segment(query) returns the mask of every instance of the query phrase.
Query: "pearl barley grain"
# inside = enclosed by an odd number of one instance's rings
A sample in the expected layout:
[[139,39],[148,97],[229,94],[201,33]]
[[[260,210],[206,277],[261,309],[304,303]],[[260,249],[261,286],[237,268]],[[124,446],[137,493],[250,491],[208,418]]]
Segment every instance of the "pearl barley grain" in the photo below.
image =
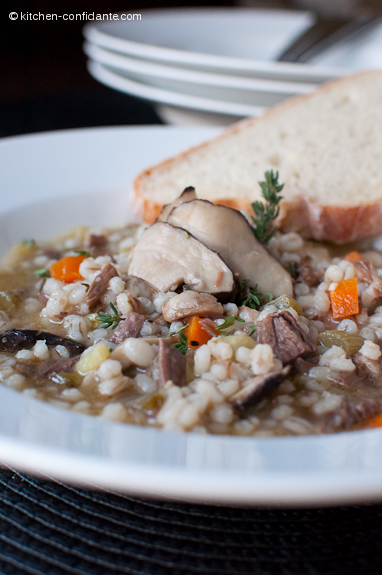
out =
[[359,350],[362,355],[367,358],[371,360],[378,360],[381,356],[381,351],[379,345],[369,340],[366,340],[360,350]]
[[194,371],[195,375],[199,376],[209,371],[211,363],[211,353],[207,345],[202,345],[195,351],[194,362]]
[[154,359],[156,355],[156,352],[151,345],[143,340],[134,338],[127,338],[122,344],[124,353],[131,362],[141,367],[148,367]]

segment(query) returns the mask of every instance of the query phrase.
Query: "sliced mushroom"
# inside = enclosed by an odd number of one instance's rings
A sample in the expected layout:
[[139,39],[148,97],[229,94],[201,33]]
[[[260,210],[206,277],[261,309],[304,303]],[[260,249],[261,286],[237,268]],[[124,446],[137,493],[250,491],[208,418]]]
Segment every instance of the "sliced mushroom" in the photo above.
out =
[[234,277],[232,272],[219,255],[207,247],[182,229],[175,227],[163,222],[157,222],[146,230],[132,251],[128,275],[143,279],[160,291],[174,291],[183,284],[190,286],[194,291],[214,293],[231,293],[234,286]]
[[173,202],[169,204],[164,205],[160,214],[156,221],[161,221],[166,222],[169,214],[175,206],[176,207],[185,202],[188,202],[197,198],[194,187],[190,186],[186,187],[179,197]]
[[0,351],[16,352],[22,349],[32,349],[36,342],[42,340],[45,342],[48,347],[54,347],[58,345],[62,345],[66,347],[71,355],[75,355],[83,352],[87,346],[77,341],[66,338],[63,338],[52,333],[34,330],[24,329],[12,329],[0,334]]
[[243,410],[258,403],[267,395],[268,395],[277,389],[282,382],[287,378],[291,370],[291,366],[289,364],[279,371],[271,372],[264,375],[260,375],[249,379],[241,390],[236,393],[230,398],[230,402],[236,407],[241,410]]
[[186,230],[211,249],[219,253],[223,259],[232,270],[238,272],[241,280],[248,279],[251,286],[258,285],[259,291],[270,292],[276,297],[283,294],[293,296],[292,277],[269,253],[256,239],[250,226],[245,217],[238,211],[222,205],[215,205],[206,200],[192,200],[173,208],[169,215],[167,220],[171,225],[180,227]]
[[187,318],[192,316],[207,317],[223,315],[224,311],[222,304],[218,302],[216,298],[209,294],[196,292],[192,290],[187,290],[182,293],[174,297],[162,304],[162,311],[164,319],[169,322],[184,318]]

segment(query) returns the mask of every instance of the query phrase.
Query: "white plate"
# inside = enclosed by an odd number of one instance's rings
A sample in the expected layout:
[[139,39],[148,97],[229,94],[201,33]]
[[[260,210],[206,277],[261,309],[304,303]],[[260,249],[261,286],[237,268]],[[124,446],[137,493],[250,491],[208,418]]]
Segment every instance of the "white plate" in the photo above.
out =
[[216,8],[192,9],[177,9],[141,11],[141,20],[128,21],[122,20],[87,24],[84,29],[85,38],[91,43],[118,53],[172,65],[214,72],[262,78],[319,83],[343,74],[341,69],[320,66],[315,68],[302,64],[277,63],[272,61],[290,42],[308,28],[314,21],[313,15],[307,12],[234,8]]
[[[382,429],[300,438],[247,438],[193,434],[174,434],[136,426],[110,423],[93,417],[72,413],[32,399],[0,384],[0,460],[32,473],[44,473],[71,482],[95,485],[139,495],[218,503],[277,505],[312,505],[363,502],[382,499]],[[145,128],[115,128],[80,130],[12,138],[0,141],[0,184],[2,192],[0,207],[0,245],[3,253],[13,243],[27,237],[43,238],[80,224],[113,225],[129,219],[128,192],[133,177],[141,169],[217,133],[211,129],[149,127]]]
[[311,93],[317,86],[316,84],[247,78],[242,77],[180,69],[151,62],[147,62],[126,56],[117,54],[89,43],[84,43],[84,52],[93,60],[116,72],[120,76],[129,78],[136,81],[173,92],[234,103],[256,106],[272,106],[294,95]]
[[152,102],[168,104],[182,108],[191,109],[239,117],[256,116],[261,114],[265,111],[265,107],[247,105],[234,102],[227,102],[205,97],[194,96],[171,91],[147,85],[127,78],[122,76],[114,70],[97,62],[89,60],[88,65],[89,73],[96,79],[107,86],[132,95],[137,96]]

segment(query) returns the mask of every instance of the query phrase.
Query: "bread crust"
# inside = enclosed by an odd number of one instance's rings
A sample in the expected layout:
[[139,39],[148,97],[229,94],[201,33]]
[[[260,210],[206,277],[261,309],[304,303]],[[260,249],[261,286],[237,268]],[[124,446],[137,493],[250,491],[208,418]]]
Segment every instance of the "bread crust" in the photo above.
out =
[[[299,232],[305,237],[309,237],[322,241],[328,241],[340,244],[354,241],[360,238],[382,232],[382,202],[366,203],[349,206],[321,205],[312,201],[308,198],[300,196],[283,202],[283,208],[279,223],[281,230]],[[310,94],[296,96],[270,109],[266,113],[259,117],[244,119],[230,127],[221,134],[201,144],[194,146],[143,171],[134,179],[131,203],[133,212],[149,224],[153,223],[158,216],[163,205],[152,198],[146,196],[143,188],[145,180],[158,170],[162,170],[215,142],[254,125],[255,123],[265,121],[272,116],[281,114],[291,107],[296,106],[301,102],[326,92],[330,92],[332,88],[341,84],[359,80],[363,76],[367,76],[371,74],[382,75],[380,69],[361,72],[326,83]],[[215,203],[219,203],[238,209],[252,211],[249,203],[237,197],[227,199],[215,200]],[[188,183],[193,186],[193,181]]]

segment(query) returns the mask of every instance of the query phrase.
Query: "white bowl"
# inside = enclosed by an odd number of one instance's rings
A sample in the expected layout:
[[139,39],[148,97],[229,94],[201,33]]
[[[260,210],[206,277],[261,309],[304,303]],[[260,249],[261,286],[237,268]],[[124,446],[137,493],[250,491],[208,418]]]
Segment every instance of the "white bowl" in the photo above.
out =
[[319,83],[342,74],[344,70],[320,66],[316,68],[302,64],[292,64],[272,61],[293,40],[313,24],[314,18],[311,13],[294,11],[233,8],[209,8],[197,9],[182,8],[178,9],[140,11],[141,20],[127,20],[106,21],[87,24],[84,29],[85,38],[91,43],[118,53],[122,54],[184,68],[260,78]]
[[[0,460],[30,473],[44,473],[63,480],[143,495],[204,502],[267,505],[314,505],[362,502],[381,499],[382,495],[382,429],[307,437],[259,438],[170,433],[143,427],[111,423],[100,419],[63,410],[0,385]],[[0,246],[2,254],[14,243],[26,238],[42,239],[80,224],[101,225],[118,225],[130,219],[128,192],[133,178],[139,170],[216,134],[217,130],[197,128],[136,127],[77,130],[10,138],[0,141],[0,185],[3,193],[0,208]]]
[[232,116],[237,118],[241,118],[249,116],[258,116],[264,112],[266,107],[217,100],[212,98],[196,96],[163,89],[132,80],[121,75],[113,69],[92,60],[88,60],[88,71],[95,79],[108,86],[122,92],[130,94],[155,103],[169,104],[181,108],[195,110]]
[[301,94],[306,94],[313,91],[317,86],[316,84],[247,78],[206,72],[193,71],[173,67],[151,62],[147,62],[126,56],[119,55],[89,43],[85,43],[84,48],[85,53],[93,60],[101,64],[119,75],[147,85],[182,94],[240,104],[265,107],[277,104],[291,96]]

